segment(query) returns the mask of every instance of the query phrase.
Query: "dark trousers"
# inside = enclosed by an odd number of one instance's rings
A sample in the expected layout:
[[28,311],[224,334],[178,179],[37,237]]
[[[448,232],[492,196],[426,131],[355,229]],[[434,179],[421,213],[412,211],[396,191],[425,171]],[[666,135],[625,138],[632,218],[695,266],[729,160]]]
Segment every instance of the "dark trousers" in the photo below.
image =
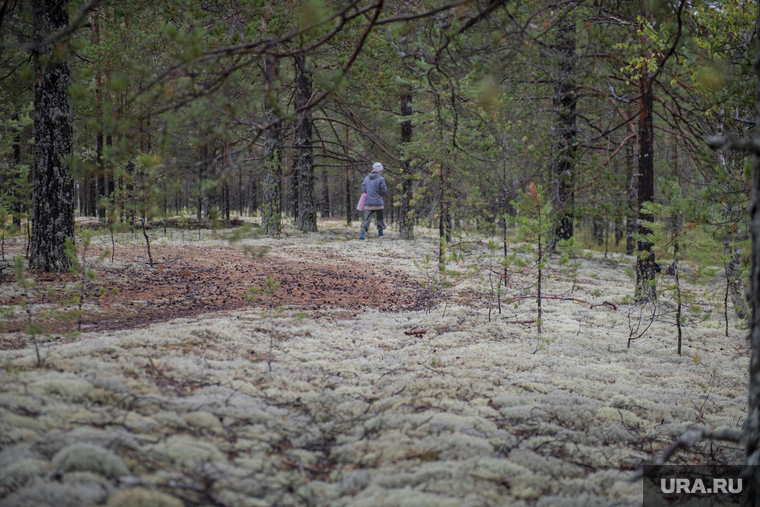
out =
[[383,230],[386,228],[386,224],[384,222],[383,210],[373,210],[369,211],[364,211],[365,215],[365,220],[361,224],[361,228],[365,229],[369,229],[370,224],[373,214],[377,217],[376,218],[377,226],[378,230]]

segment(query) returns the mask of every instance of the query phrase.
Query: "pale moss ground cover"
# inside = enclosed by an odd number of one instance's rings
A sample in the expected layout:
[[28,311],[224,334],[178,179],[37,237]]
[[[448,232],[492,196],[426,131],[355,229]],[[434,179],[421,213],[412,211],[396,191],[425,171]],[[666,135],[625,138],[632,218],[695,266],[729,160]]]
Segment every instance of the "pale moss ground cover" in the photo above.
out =
[[[641,485],[627,481],[632,469],[691,427],[740,427],[746,414],[747,365],[745,332],[734,319],[726,339],[720,314],[685,329],[685,355],[677,357],[672,316],[654,323],[647,335],[627,349],[629,305],[621,305],[617,311],[570,301],[545,301],[544,334],[540,340],[532,327],[503,323],[532,318],[535,303],[525,300],[487,321],[486,284],[473,279],[455,289],[476,297],[472,306],[436,305],[432,311],[391,314],[367,311],[348,318],[344,312],[302,315],[287,309],[274,318],[276,343],[272,371],[268,372],[269,319],[255,310],[172,321],[137,330],[82,334],[72,343],[45,342],[41,350],[46,365],[38,370],[33,348],[0,351],[0,505],[74,507],[90,505],[169,507],[198,505],[431,506],[576,506],[642,505]],[[397,269],[425,278],[412,262],[438,250],[434,239],[346,241],[348,230],[338,229],[302,237],[249,240],[253,244],[270,246],[272,258],[297,259],[306,247],[366,262],[369,270]],[[631,282],[622,271],[633,259],[617,256],[618,264],[596,257],[584,260],[575,297],[597,302],[618,301],[630,292]],[[743,453],[736,447],[704,444],[695,453],[678,455],[684,461],[741,463]],[[707,309],[720,285],[718,280],[704,288],[691,288]],[[549,282],[549,294],[565,294],[570,286],[556,272]],[[411,328],[458,324],[420,337],[403,334]],[[531,272],[518,273],[519,286],[527,286]]]

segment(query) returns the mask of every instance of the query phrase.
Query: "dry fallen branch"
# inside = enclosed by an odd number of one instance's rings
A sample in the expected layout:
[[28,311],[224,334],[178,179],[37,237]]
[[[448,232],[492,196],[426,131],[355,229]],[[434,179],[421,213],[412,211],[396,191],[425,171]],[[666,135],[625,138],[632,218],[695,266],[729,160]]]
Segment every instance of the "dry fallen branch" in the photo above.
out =
[[[687,449],[699,442],[703,440],[725,441],[732,442],[740,442],[744,436],[744,431],[736,428],[725,428],[717,431],[713,431],[704,427],[703,429],[691,431],[684,434],[665,448],[662,452],[650,465],[655,466],[664,465],[678,450]],[[630,481],[638,480],[644,476],[644,469],[640,468],[631,476]]]
[[[615,304],[608,301],[605,301],[601,303],[594,303],[583,299],[563,296],[541,296],[541,299],[564,300],[574,301],[587,304],[592,308],[598,306],[606,306],[610,307],[615,311],[617,310],[617,306]],[[510,298],[508,299],[512,301],[526,299],[535,299],[538,297],[535,295],[529,295],[527,296],[519,296]]]
[[[413,329],[405,332],[406,335],[420,335],[424,334],[429,331],[436,331],[448,329],[456,327],[466,328],[467,326],[457,323],[443,326],[423,328]],[[507,324],[531,324],[537,322],[534,320],[520,320],[518,321],[503,321],[500,323]]]

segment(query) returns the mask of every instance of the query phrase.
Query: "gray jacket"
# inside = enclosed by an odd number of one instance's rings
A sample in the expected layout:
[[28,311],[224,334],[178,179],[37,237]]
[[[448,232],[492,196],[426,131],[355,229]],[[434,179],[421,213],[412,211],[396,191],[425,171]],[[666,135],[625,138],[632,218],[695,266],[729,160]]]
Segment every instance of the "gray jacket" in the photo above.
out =
[[364,180],[362,184],[362,192],[367,194],[367,199],[364,206],[384,206],[384,202],[383,198],[387,190],[386,181],[380,173],[372,171]]

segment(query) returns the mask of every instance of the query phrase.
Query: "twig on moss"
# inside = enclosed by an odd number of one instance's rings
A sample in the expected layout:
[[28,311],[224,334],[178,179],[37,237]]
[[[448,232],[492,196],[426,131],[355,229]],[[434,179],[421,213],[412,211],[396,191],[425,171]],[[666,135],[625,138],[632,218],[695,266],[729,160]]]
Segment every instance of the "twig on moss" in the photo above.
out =
[[[661,453],[650,465],[656,467],[663,465],[679,450],[684,449],[688,449],[703,440],[723,441],[732,442],[739,442],[744,438],[745,434],[743,430],[735,428],[725,428],[715,431],[705,428],[697,430],[691,431],[684,434],[665,448]],[[641,478],[645,475],[644,469],[640,468],[628,479],[632,482]]]
[[[420,335],[424,334],[429,331],[437,331],[449,329],[455,327],[460,327],[463,329],[467,327],[475,325],[476,324],[471,324],[467,326],[463,325],[459,323],[435,327],[421,328],[405,331],[405,335]],[[504,321],[500,323],[507,324],[531,324],[537,322],[534,318],[533,320]]]
[[[618,306],[611,302],[607,301],[600,303],[594,303],[583,299],[564,296],[540,296],[541,299],[563,300],[574,301],[590,305],[591,308],[598,306],[606,306],[612,308],[615,312]],[[528,295],[524,296],[520,296],[508,298],[511,300],[532,299],[536,299],[538,297],[535,295]]]

